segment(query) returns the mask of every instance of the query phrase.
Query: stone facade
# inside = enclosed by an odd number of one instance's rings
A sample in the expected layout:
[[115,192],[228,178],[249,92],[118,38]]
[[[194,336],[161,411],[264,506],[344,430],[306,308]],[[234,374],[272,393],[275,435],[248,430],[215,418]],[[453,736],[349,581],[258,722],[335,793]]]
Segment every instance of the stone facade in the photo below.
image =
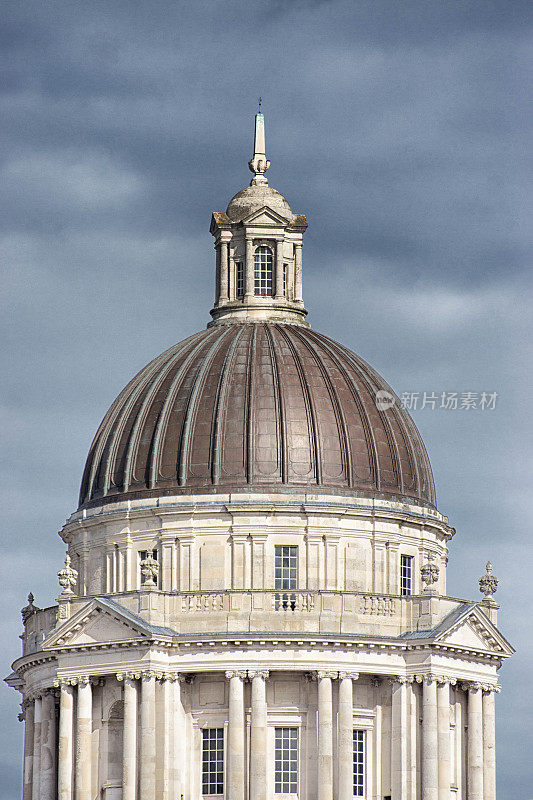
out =
[[[228,491],[210,485],[204,492],[127,497],[82,503],[60,532],[68,550],[65,565],[58,573],[61,589],[56,606],[38,608],[31,594],[23,611],[23,651],[6,681],[21,692],[25,729],[23,800],[201,800],[209,797],[244,800],[495,800],[494,698],[499,689],[496,671],[513,650],[497,629],[496,581],[490,563],[480,585],[484,600],[469,603],[446,594],[447,545],[454,533],[446,518],[421,497],[395,499],[349,491],[263,490]],[[213,315],[215,323],[282,321],[302,326],[305,314],[301,297],[301,239],[306,219],[291,212],[281,195],[267,191],[263,119],[258,116],[255,153],[250,162],[253,192],[234,197],[225,215],[214,215],[212,227],[217,247],[217,294]],[[247,248],[274,237],[276,274],[272,295],[254,298],[248,271],[242,298],[234,295],[236,257],[253,269]],[[419,473],[427,467],[420,449],[420,464],[410,464]],[[118,429],[109,440],[117,443],[127,432]],[[286,291],[279,296],[284,262]]]

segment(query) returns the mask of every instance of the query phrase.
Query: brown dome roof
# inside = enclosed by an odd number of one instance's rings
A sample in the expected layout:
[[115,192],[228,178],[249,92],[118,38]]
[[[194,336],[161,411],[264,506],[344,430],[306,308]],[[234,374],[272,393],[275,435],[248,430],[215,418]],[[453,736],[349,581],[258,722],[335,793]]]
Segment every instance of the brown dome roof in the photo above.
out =
[[89,452],[80,493],[80,506],[137,497],[253,490],[284,493],[291,489],[386,498],[408,498],[412,502],[435,505],[434,486],[429,462],[422,440],[409,414],[397,404],[379,411],[375,403],[376,390],[392,390],[368,364],[343,346],[312,330],[292,324],[234,324],[210,327],[167,350],[138,373],[117,398],[101,424]]

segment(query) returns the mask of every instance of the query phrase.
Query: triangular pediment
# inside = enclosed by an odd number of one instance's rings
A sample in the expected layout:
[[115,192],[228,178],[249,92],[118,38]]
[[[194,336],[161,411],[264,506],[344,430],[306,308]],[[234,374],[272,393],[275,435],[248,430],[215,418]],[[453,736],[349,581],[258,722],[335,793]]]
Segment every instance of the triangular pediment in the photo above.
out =
[[258,209],[242,220],[243,224],[248,225],[284,227],[288,224],[290,220],[280,215],[272,209],[267,206]]
[[449,626],[444,626],[434,640],[450,645],[469,649],[482,650],[503,655],[511,655],[514,651],[512,647],[488,618],[478,607],[474,606],[468,612],[461,616]]
[[43,643],[43,649],[54,649],[58,647],[71,647],[94,645],[103,645],[135,640],[149,639],[153,637],[154,633],[149,625],[126,609],[122,608],[118,603],[101,598],[94,598],[50,634]]

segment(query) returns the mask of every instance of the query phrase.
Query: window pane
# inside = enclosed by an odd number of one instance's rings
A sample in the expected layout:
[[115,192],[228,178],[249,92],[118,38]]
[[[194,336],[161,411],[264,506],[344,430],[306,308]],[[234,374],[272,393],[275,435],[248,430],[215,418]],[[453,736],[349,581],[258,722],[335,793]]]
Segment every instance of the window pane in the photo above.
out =
[[254,260],[255,295],[273,295],[273,259],[272,252],[269,247],[262,246],[255,249]]
[[297,586],[298,550],[298,546],[286,545],[275,545],[275,589],[291,590],[295,590]]
[[400,572],[400,594],[404,596],[411,595],[412,593],[412,569],[413,557],[404,555],[401,555]]
[[297,728],[275,728],[275,793],[289,793],[296,794],[298,790],[298,732]]
[[224,749],[223,728],[205,729],[202,732],[202,793],[205,795],[212,795],[223,794],[224,790],[223,779],[224,753]]
[[244,266],[243,262],[236,262],[236,294],[238,298],[243,297],[245,292],[244,273]]
[[365,787],[365,734],[363,730],[353,730],[353,795],[356,797],[364,797]]

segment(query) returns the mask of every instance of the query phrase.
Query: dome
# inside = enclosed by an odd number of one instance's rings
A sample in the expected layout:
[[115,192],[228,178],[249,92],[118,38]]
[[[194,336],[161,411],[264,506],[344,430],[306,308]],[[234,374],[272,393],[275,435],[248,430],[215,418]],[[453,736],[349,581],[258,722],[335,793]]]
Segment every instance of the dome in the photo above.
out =
[[139,372],[116,399],[99,428],[88,455],[80,493],[80,507],[128,499],[169,495],[245,491],[286,492],[298,489],[309,492],[393,499],[434,506],[435,500],[432,473],[421,437],[409,414],[397,403],[384,410],[376,408],[375,395],[378,390],[392,391],[380,376],[358,356],[329,338],[303,326],[270,323],[215,325],[170,348]]
[[292,219],[292,212],[288,201],[276,190],[266,184],[258,184],[249,186],[238,192],[231,200],[228,205],[226,213],[232,222],[239,222],[253,212],[267,206],[281,216],[288,219]]

